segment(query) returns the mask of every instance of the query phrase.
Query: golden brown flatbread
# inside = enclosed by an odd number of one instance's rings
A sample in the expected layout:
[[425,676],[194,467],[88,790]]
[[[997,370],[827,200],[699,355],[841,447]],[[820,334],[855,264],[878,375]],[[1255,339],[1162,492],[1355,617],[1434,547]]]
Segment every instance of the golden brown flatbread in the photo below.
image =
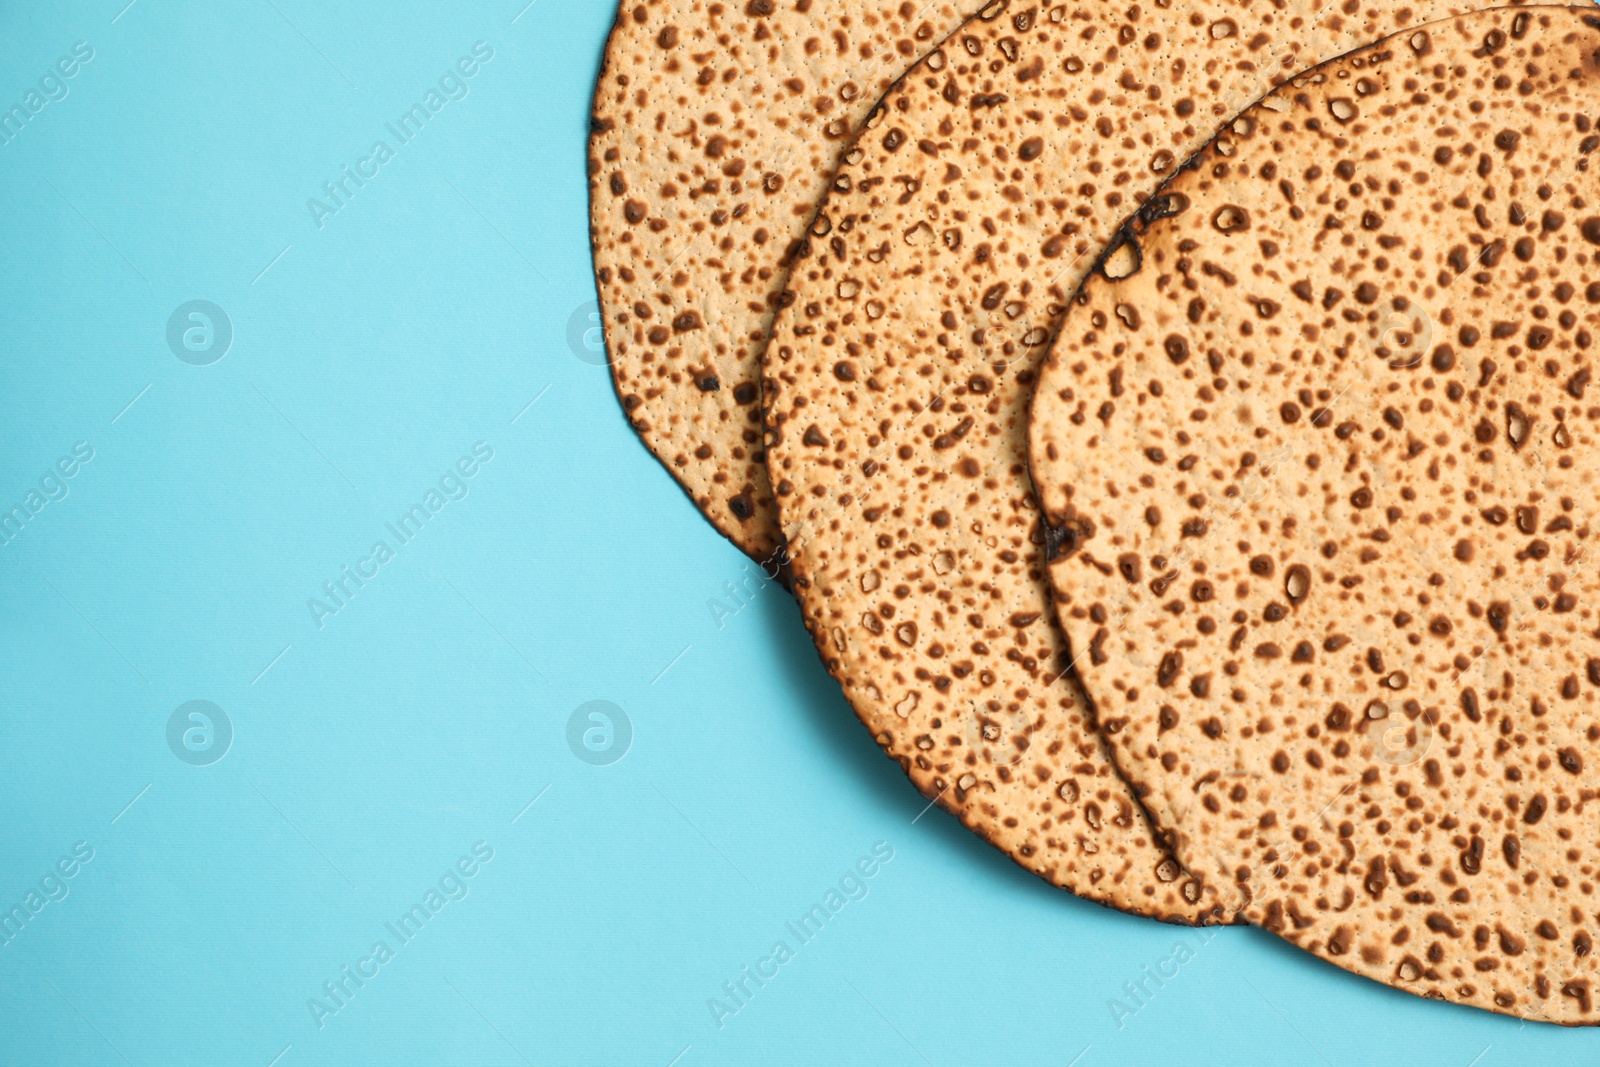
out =
[[1038,517],[1025,467],[1025,407],[1038,362],[1078,281],[1122,221],[1160,179],[1277,79],[1421,18],[1453,13],[1460,5],[1288,4],[1208,0],[1168,6],[1083,3],[1037,6],[1015,2],[972,19],[893,88],[842,166],[789,282],[794,302],[779,312],[764,364],[768,456],[807,626],[859,716],[918,786],[1026,867],[1082,895],[1146,914],[1198,916],[1195,884],[1169,860],[1112,764],[1075,685],[1059,677],[1065,646],[1051,619]]
[[1588,6],[1489,10],[1399,33],[1298,77],[1241,116],[1156,193],[1073,303],[1038,383],[1032,422],[1032,471],[1047,515],[1056,605],[1119,765],[1209,893],[1306,950],[1403,990],[1534,1019],[1595,1023],[1600,915],[1600,583],[1589,539],[1600,534],[1600,399],[1592,384],[1600,317],[1600,13]]
[[618,395],[635,430],[717,528],[749,555],[767,560],[778,546],[776,519],[760,441],[759,358],[790,262],[845,147],[888,84],[974,10],[959,3],[843,2],[839,0],[743,0],[737,3],[649,0],[622,4],[609,39],[594,101],[589,163],[591,236],[605,339]]

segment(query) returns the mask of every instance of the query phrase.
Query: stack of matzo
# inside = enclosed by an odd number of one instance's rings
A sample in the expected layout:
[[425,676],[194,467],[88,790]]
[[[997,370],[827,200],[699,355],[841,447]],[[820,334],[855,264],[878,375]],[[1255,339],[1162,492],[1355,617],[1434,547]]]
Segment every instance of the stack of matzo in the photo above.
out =
[[1600,184],[1589,162],[1600,142],[1600,19],[1593,8],[1346,4],[986,7],[958,26],[956,10],[846,12],[755,0],[743,8],[659,3],[621,10],[598,93],[591,181],[597,270],[618,391],[641,434],[718,525],[753,555],[786,560],[812,638],[858,714],[921,790],[1029,869],[1090,900],[1176,922],[1255,922],[1340,965],[1410,991],[1534,1018],[1590,1023],[1600,917],[1600,777],[1600,584],[1585,554],[1597,495],[1589,349],[1600,326]]

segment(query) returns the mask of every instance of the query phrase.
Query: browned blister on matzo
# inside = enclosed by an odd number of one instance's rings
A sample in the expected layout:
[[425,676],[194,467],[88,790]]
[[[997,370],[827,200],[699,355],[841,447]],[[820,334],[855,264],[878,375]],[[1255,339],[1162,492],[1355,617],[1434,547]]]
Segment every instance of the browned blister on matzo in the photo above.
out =
[[[1026,406],[1037,367],[1072,292],[1125,217],[1221,124],[1289,74],[1419,20],[1451,14],[1472,4],[1269,3],[1217,0],[1173,4],[1013,3],[969,20],[888,94],[841,170],[816,222],[831,235],[798,260],[763,363],[769,463],[806,619],[825,661],[876,738],[923,789],[1028,868],[1087,897],[1148,914],[1195,917],[1194,881],[1177,873],[1109,758],[1074,683],[1059,678],[1065,646],[1053,623],[1044,574],[1044,539],[1025,468]],[[973,744],[974,731],[996,733],[996,743]],[[1131,813],[1121,822],[1094,816],[1112,809]]]
[[1595,1023],[1600,915],[1600,578],[1590,541],[1600,533],[1600,390],[1592,388],[1600,310],[1600,14],[1591,8],[1507,7],[1405,31],[1298,77],[1241,115],[1151,199],[1163,209],[1123,230],[1132,272],[1097,272],[1074,301],[1041,374],[1032,412],[1031,467],[1052,532],[1049,570],[1058,612],[1119,763],[1186,864],[1244,917],[1343,967],[1415,993],[1536,1019]]
[[748,554],[767,560],[777,547],[777,525],[760,438],[759,359],[792,259],[843,152],[888,84],[974,10],[958,2],[759,0],[708,3],[701,0],[623,1],[610,37],[594,100],[589,165],[591,235],[604,334],[617,393],[635,430],[717,528]]

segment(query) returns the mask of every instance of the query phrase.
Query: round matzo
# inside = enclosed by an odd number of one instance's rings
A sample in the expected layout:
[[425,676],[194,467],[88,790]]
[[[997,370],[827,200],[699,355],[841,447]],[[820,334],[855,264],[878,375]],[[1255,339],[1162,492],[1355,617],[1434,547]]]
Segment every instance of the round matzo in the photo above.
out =
[[1600,929],[1600,719],[1600,583],[1586,541],[1600,531],[1600,406],[1590,384],[1600,320],[1600,19],[1593,7],[1488,10],[1400,33],[1298,77],[1250,109],[1156,193],[1161,210],[1124,228],[1120,264],[1107,261],[1076,298],[1041,375],[1033,410],[1031,462],[1049,522],[1056,607],[1119,763],[1191,869],[1248,919],[1343,967],[1418,994],[1565,1024],[1596,1022],[1594,936]]
[[635,430],[717,528],[751,556],[768,560],[778,547],[777,525],[760,440],[759,357],[791,260],[842,153],[874,103],[897,76],[961,21],[960,3],[878,2],[855,5],[834,0],[742,0],[738,3],[649,0],[623,3],[609,39],[595,94],[589,160],[591,235],[604,336],[617,393]]
[[[763,364],[768,454],[804,615],[826,663],[873,734],[921,787],[1026,866],[1075,891],[1134,911],[1192,914],[1190,880],[1167,881],[1172,869],[1111,763],[1074,684],[1059,678],[1064,645],[1051,619],[1037,511],[1024,467],[1026,405],[1038,359],[1081,276],[1120,222],[1158,180],[1275,80],[1420,18],[1452,13],[1459,5],[1265,4],[1211,0],[1180,5],[1012,4],[968,22],[893,88],[842,166],[789,282],[795,300],[780,310]],[[1132,811],[1125,825],[1082,834],[1090,804]],[[974,744],[973,733],[999,732],[998,743]],[[1067,784],[1088,777],[1095,790]]]

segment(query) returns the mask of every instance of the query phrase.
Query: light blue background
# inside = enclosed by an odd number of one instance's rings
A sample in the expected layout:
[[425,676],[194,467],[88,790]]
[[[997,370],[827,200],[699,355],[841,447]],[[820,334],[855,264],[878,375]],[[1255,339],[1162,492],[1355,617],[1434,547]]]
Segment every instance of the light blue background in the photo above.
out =
[[[0,553],[0,909],[12,907],[80,840],[96,855],[0,953],[0,1064],[25,1064],[819,1064],[1398,1063],[1460,1065],[1594,1062],[1600,1037],[1414,999],[1352,977],[1249,929],[1198,935],[1107,911],[1046,887],[926,805],[862,730],[819,665],[791,603],[771,585],[719,628],[707,604],[752,568],[709,528],[626,428],[605,372],[568,346],[568,322],[592,299],[584,174],[587,107],[613,8],[609,0],[478,0],[438,5],[275,0],[97,0],[0,11],[0,101],[9,109],[80,39],[95,55],[0,153],[0,508],[11,508],[79,440],[95,455]],[[316,627],[306,601],[357,559],[477,441],[495,456],[340,612]],[[220,704],[236,729],[227,757],[202,768],[175,759],[164,733],[173,709],[194,698]],[[194,298],[220,304],[235,329],[226,358],[202,368],[178,360],[164,340],[169,314]],[[635,735],[621,762],[591,767],[567,747],[568,715],[594,698],[625,708]],[[384,129],[479,40],[495,55],[413,141],[400,147]],[[880,840],[895,856],[816,939],[802,947],[785,929]],[[495,856],[409,945],[384,930],[478,840]],[[381,137],[397,154],[319,230],[305,203]],[[719,1030],[706,1003],[782,938],[796,955]],[[319,1029],[306,1002],[383,937],[395,956]],[[1194,955],[1119,1027],[1108,1002],[1181,943]]]

